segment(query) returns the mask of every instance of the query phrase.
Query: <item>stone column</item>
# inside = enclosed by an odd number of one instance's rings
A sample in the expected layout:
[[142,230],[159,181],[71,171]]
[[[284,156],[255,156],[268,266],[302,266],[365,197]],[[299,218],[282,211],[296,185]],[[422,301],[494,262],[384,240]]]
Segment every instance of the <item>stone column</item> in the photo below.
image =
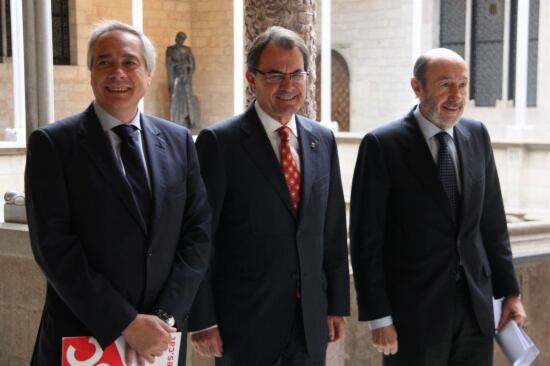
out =
[[[314,28],[316,17],[316,0],[245,0],[245,47],[248,48],[249,44],[262,32],[270,26],[275,25],[281,26],[295,31],[303,37],[309,49],[310,55],[308,71],[310,76],[307,79],[307,89],[305,102],[299,113],[312,119],[316,119],[315,83],[316,77],[316,71],[315,62],[317,53],[316,42],[316,33]],[[249,103],[253,97],[251,92],[247,87],[247,99]]]
[[51,13],[51,0],[33,0],[31,1],[23,1],[23,14],[24,44],[25,78],[26,126],[27,138],[32,131],[40,126],[54,121],[53,60],[53,47]]

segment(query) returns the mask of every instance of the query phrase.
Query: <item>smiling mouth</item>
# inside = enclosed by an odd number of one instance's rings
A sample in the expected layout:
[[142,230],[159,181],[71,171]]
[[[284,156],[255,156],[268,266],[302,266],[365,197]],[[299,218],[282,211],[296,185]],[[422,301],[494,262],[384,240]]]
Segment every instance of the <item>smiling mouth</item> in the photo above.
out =
[[450,106],[446,105],[441,106],[447,111],[452,112],[457,112],[461,110],[461,106],[459,105],[454,105]]
[[128,87],[112,86],[108,86],[104,88],[111,93],[124,93],[130,90],[132,88]]
[[288,101],[292,101],[294,100],[299,96],[295,95],[280,95],[276,97],[278,98],[277,99],[287,102]]

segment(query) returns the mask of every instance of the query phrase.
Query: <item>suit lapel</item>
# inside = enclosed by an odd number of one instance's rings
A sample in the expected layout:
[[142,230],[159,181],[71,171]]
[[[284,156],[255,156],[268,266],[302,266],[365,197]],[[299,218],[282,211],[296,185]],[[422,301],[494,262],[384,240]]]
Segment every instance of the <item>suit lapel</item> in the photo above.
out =
[[253,161],[257,168],[267,179],[290,212],[294,215],[295,214],[286,182],[282,173],[280,165],[276,157],[266,133],[256,112],[252,103],[245,113],[241,126],[243,147],[247,152],[249,158]]
[[82,123],[79,132],[81,145],[100,172],[103,177],[107,180],[108,184],[116,193],[130,213],[145,233],[147,235],[147,228],[139,212],[128,183],[117,163],[111,146],[107,139],[95,112],[91,104],[84,113]]
[[459,222],[464,222],[464,216],[470,211],[471,192],[473,185],[473,169],[475,162],[472,152],[473,150],[471,146],[470,134],[459,122],[454,129],[455,139],[457,147],[457,154],[459,158],[461,181],[461,207],[460,212],[461,218]]
[[300,117],[296,116],[296,119],[298,130],[300,151],[299,151],[301,163],[300,162],[301,176],[301,185],[300,212],[299,217],[301,218],[303,214],[303,210],[301,208],[307,207],[311,194],[312,186],[318,171],[319,171],[318,166],[319,163],[317,150],[319,145],[318,139],[313,134],[310,126],[301,121]]
[[439,179],[437,168],[423,134],[422,134],[412,110],[403,122],[406,140],[404,144],[405,148],[405,157],[408,163],[410,170],[417,178],[436,201],[441,208],[450,219],[456,222],[456,218],[453,212],[448,198]]
[[144,114],[141,114],[141,123],[145,150],[148,162],[148,169],[150,181],[152,197],[152,209],[150,221],[150,231],[154,234],[154,228],[158,227],[158,221],[162,219],[159,213],[162,212],[163,193],[166,187],[165,177],[168,176],[166,163],[167,159],[166,155],[165,142],[160,132],[151,119]]

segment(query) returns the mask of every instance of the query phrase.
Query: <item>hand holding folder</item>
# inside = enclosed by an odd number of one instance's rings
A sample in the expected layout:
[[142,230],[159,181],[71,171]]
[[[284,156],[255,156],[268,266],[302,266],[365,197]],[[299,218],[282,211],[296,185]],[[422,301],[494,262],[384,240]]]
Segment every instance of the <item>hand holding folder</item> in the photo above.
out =
[[[124,357],[126,343],[123,337],[119,337],[116,341],[104,349],[101,348],[95,338],[87,336],[81,337],[67,337],[63,338],[63,343],[62,366],[94,366],[99,365],[122,366],[136,366],[135,361],[130,364],[126,364]],[[146,362],[146,366],[177,366],[181,340],[181,332],[171,333],[171,341],[167,350],[160,357],[156,357],[153,364]]]
[[[528,366],[532,364],[540,352],[536,346],[523,329],[519,327],[516,321],[510,320],[506,324],[500,331],[496,332],[495,337],[498,344],[507,358],[512,366]],[[500,321],[503,299],[493,300],[493,302],[495,321],[495,329]]]

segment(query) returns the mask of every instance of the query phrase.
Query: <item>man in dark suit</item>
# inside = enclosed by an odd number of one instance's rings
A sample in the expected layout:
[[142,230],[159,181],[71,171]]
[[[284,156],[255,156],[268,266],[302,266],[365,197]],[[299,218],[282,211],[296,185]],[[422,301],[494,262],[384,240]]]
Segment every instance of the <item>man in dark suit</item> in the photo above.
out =
[[335,140],[333,134],[318,123],[296,114],[304,100],[308,52],[303,40],[295,33],[280,27],[271,27],[254,41],[248,52],[246,78],[257,99],[245,112],[202,131],[196,142],[201,168],[213,214],[214,253],[210,270],[197,297],[191,313],[190,328],[200,331],[192,335],[194,346],[201,354],[219,357],[216,365],[252,366],[291,365],[324,365],[327,342],[341,339],[344,334],[344,317],[349,311],[349,274],[346,238],[345,209]]
[[366,135],[361,144],[352,185],[350,234],[352,261],[359,308],[359,320],[369,320],[374,345],[384,354],[384,365],[477,365],[492,365],[492,338],[495,328],[493,317],[492,297],[505,297],[500,327],[512,317],[521,325],[526,317],[519,296],[520,292],[513,265],[502,198],[490,140],[486,128],[479,122],[461,118],[467,99],[468,82],[466,64],[460,56],[448,49],[434,49],[421,56],[416,62],[411,85],[420,102],[406,117],[379,128]]
[[[114,21],[99,23],[91,33],[88,51],[88,63],[95,100],[84,112],[41,128],[32,133],[29,140],[26,173],[27,210],[32,247],[36,260],[47,278],[46,299],[32,360],[33,365],[60,365],[62,337],[93,336],[103,348],[122,335],[127,343],[126,361],[136,355],[139,365],[152,360],[167,349],[171,333],[177,329],[185,334],[186,320],[194,297],[208,265],[210,248],[209,239],[210,212],[192,138],[187,130],[173,123],[140,113],[137,105],[149,86],[155,63],[155,50],[146,36],[127,25]],[[185,364],[185,342],[183,344],[179,365]]]

